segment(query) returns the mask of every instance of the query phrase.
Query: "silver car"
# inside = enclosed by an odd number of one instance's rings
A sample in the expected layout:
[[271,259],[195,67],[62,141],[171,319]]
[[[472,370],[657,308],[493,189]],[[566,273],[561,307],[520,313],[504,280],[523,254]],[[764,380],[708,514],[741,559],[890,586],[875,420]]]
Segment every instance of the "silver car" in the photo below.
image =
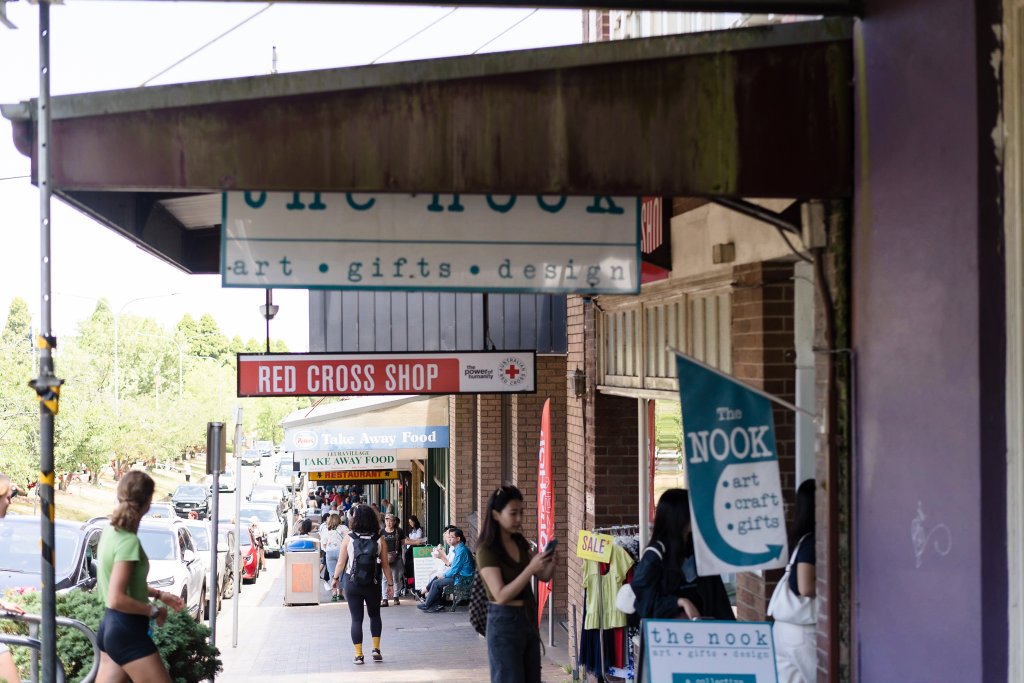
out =
[[272,503],[247,503],[240,508],[240,519],[243,524],[249,524],[252,518],[256,518],[261,532],[265,539],[264,549],[267,556],[280,556],[287,533],[284,525],[278,513],[278,506]]
[[[224,524],[218,524],[218,535],[222,540],[218,542],[217,551],[217,573],[218,589],[217,594],[221,600],[231,598],[234,590],[233,575],[233,563],[234,533],[233,529],[224,530]],[[209,521],[193,520],[187,520],[183,523],[189,528],[195,545],[204,566],[204,576],[209,578],[210,568],[210,538],[212,525]]]

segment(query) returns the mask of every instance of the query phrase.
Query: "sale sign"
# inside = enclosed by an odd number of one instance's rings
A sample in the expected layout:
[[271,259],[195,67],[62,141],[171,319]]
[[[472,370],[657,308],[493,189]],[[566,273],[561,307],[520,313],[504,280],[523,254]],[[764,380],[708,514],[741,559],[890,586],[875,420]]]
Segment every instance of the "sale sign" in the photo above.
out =
[[[551,436],[550,419],[550,399],[546,399],[542,411],[539,446],[538,467],[538,541],[542,551],[554,535],[554,488],[553,484],[550,440]],[[551,580],[544,582],[538,582],[538,624],[542,617],[544,605],[551,592]]]
[[501,351],[497,352],[442,352],[420,353],[342,354],[309,353],[305,354],[238,354],[238,397],[277,396],[336,396],[483,393],[533,393],[536,389],[536,351]]

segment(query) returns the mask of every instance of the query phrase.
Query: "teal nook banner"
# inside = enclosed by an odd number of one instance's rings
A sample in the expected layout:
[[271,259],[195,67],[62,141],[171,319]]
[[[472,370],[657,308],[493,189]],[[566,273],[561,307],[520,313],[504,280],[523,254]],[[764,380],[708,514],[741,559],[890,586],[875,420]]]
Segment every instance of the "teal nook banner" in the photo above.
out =
[[743,385],[682,356],[677,355],[677,363],[685,450],[697,568],[701,576],[783,567],[788,556],[786,530],[771,402]]

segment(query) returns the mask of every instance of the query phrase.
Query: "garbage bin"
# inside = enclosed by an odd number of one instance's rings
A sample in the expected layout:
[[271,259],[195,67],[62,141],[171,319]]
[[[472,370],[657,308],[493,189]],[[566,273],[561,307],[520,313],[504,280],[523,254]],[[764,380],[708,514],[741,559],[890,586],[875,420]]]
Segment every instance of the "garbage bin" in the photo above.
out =
[[311,604],[320,604],[320,591],[319,582],[320,556],[319,539],[309,536],[290,536],[285,541],[284,548],[285,570],[285,588],[284,605]]

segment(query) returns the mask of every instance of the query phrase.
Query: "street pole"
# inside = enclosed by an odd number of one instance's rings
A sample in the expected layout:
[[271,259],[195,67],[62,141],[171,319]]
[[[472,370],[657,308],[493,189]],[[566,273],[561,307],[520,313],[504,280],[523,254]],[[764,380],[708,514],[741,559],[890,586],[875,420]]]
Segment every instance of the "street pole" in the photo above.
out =
[[235,432],[233,446],[233,453],[235,460],[235,478],[236,482],[235,499],[235,524],[236,528],[234,556],[234,573],[235,589],[233,603],[233,622],[232,647],[237,649],[238,641],[240,593],[241,587],[240,550],[240,537],[242,532],[240,516],[242,480],[241,458],[242,430],[242,420],[243,410],[240,405],[235,408]]
[[39,374],[31,383],[40,402],[40,458],[38,492],[40,498],[41,540],[41,619],[42,681],[48,683],[56,682],[56,628],[55,549],[54,435],[55,419],[59,406],[59,396],[62,380],[55,378],[52,351],[56,344],[51,319],[51,282],[50,143],[51,127],[50,104],[50,8],[48,0],[39,2],[39,50],[40,88],[37,106],[37,130],[38,184],[40,192],[40,240],[41,328],[37,344],[40,350]]
[[209,422],[207,436],[206,469],[208,474],[212,475],[212,500],[210,534],[211,538],[210,547],[210,575],[208,589],[213,597],[209,611],[210,644],[216,647],[217,621],[218,610],[220,599],[219,582],[217,572],[219,545],[219,475],[222,470],[225,456],[225,426],[223,422]]

